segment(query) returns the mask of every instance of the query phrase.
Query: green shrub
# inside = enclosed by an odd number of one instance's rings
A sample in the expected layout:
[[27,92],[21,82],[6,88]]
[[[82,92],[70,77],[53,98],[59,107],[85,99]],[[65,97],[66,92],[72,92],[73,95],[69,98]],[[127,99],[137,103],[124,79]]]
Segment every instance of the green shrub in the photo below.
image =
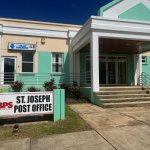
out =
[[83,97],[82,93],[80,89],[76,87],[72,87],[72,97],[76,99],[81,99]]
[[10,85],[12,90],[15,92],[19,92],[23,89],[24,83],[20,81],[15,81],[14,83]]
[[65,93],[66,97],[71,97],[72,93],[72,86],[70,84],[62,83],[61,85],[60,83],[60,88],[63,89],[65,89]]
[[44,83],[43,86],[45,89],[45,91],[53,91],[54,89],[58,89],[57,88],[55,85],[55,81],[56,80],[52,79],[51,80]]
[[31,92],[39,92],[41,90],[39,88],[32,86],[30,87],[28,87],[28,91]]
[[70,84],[62,83],[60,86],[61,89],[65,89],[65,93],[67,97],[69,97],[77,99],[81,99],[83,96],[81,90],[77,87],[71,86]]

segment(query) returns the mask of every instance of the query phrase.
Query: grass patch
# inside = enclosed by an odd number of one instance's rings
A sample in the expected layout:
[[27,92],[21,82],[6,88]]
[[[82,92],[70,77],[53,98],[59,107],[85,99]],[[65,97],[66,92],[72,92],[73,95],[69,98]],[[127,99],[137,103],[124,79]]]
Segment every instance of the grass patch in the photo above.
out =
[[84,131],[89,130],[91,129],[89,125],[81,118],[76,113],[72,111],[68,105],[66,105],[66,118],[64,121],[60,121],[53,123],[55,122],[50,121],[43,123],[32,124],[26,125],[21,125],[19,129],[19,133],[16,135],[15,136],[13,132],[12,134],[12,127],[7,127],[1,126],[0,129],[0,140],[10,139],[25,138],[34,138],[41,137],[54,134],[59,134],[73,132]]

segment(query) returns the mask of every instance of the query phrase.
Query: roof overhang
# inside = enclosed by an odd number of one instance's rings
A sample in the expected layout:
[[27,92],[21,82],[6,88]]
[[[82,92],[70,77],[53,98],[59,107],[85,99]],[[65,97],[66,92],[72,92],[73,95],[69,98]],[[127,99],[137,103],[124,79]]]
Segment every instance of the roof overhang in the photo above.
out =
[[95,16],[91,16],[89,19],[80,30],[73,39],[71,44],[73,52],[74,51],[78,51],[87,45],[90,41],[92,36],[91,36],[93,32],[97,34],[99,38],[111,38],[131,40],[144,41],[150,41],[150,23],[146,22],[136,21],[132,21],[121,19],[111,19],[100,17]]

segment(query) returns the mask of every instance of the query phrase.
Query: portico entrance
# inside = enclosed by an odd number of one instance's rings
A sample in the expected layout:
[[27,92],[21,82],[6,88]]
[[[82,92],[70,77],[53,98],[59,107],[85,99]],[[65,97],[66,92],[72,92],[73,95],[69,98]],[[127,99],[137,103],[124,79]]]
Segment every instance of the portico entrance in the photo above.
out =
[[[94,17],[92,16],[86,24],[82,28],[74,38],[71,43],[72,47],[72,53],[74,57],[74,74],[79,74],[85,71],[85,56],[88,55],[90,56],[89,63],[87,63],[91,65],[90,70],[90,76],[87,77],[91,79],[89,83],[91,84],[90,91],[86,92],[91,94],[87,97],[90,97],[92,103],[99,105],[101,104],[97,100],[97,95],[95,94],[102,90],[103,85],[122,85],[135,86],[140,85],[140,76],[142,72],[141,54],[150,50],[150,30],[149,24],[139,22],[135,22],[129,21],[128,22],[121,20],[115,20],[107,19],[99,17]],[[78,81],[81,86],[86,86],[81,83],[82,75]],[[88,89],[83,89],[86,91]]]
[[[105,85],[112,84],[110,85],[116,84],[127,84],[127,60],[125,56],[100,56],[99,59],[99,77],[100,83],[101,85]],[[90,56],[87,56],[86,59],[86,72],[90,72],[91,68],[90,67]],[[86,83],[90,83],[90,78],[87,74],[86,79]]]

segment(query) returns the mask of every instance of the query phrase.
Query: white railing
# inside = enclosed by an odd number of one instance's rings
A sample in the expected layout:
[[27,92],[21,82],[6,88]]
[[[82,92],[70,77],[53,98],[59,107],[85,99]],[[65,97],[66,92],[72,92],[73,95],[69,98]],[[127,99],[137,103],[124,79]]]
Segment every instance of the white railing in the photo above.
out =
[[9,72],[5,73],[0,73],[0,85],[8,85],[12,84],[16,81],[20,81],[24,83],[25,85],[32,86],[41,86],[45,83],[43,82],[50,81],[52,79],[54,79],[55,83],[57,86],[61,84],[62,83],[67,83],[77,85],[86,85],[91,83],[91,73],[89,72],[78,73],[64,74],[65,73],[59,74],[41,73],[18,73]]

